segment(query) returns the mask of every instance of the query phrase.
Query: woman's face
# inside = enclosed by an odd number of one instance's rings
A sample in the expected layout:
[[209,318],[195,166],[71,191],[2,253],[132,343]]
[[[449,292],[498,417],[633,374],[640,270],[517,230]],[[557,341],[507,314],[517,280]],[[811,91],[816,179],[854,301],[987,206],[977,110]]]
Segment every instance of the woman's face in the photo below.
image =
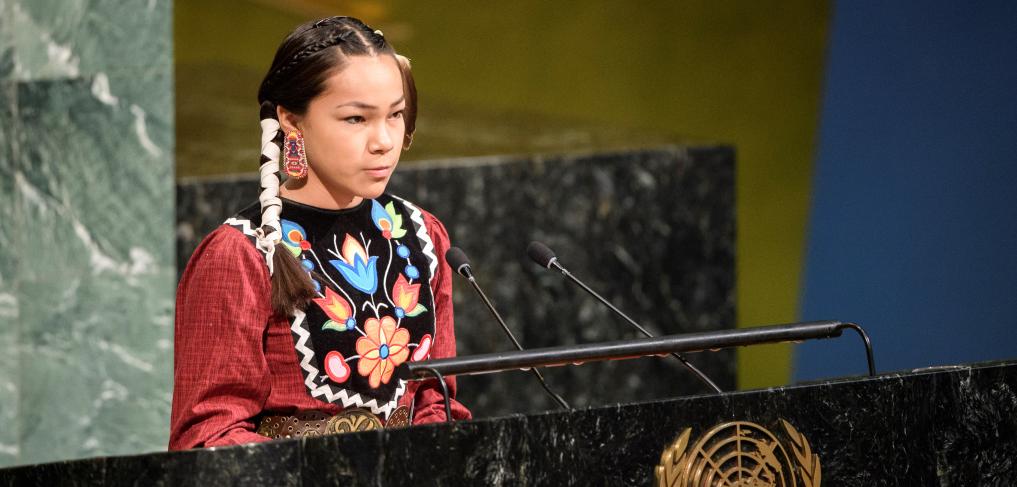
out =
[[387,55],[374,56],[350,56],[342,70],[328,78],[325,90],[311,101],[305,114],[299,117],[280,108],[280,121],[287,132],[295,128],[302,131],[309,165],[307,180],[300,190],[316,201],[327,195],[340,207],[354,205],[360,202],[362,198],[372,199],[382,194],[399,159],[404,138],[405,124],[402,115],[406,105],[401,74],[395,59]]

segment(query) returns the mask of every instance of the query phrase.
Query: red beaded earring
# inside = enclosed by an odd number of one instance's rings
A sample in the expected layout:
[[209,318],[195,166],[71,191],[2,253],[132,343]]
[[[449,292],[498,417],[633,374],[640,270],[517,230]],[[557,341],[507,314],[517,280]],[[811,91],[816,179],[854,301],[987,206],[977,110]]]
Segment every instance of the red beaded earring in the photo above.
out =
[[294,178],[303,178],[307,176],[308,166],[302,133],[298,131],[291,131],[286,135],[285,142],[285,154],[286,159],[285,166],[285,171],[288,176]]

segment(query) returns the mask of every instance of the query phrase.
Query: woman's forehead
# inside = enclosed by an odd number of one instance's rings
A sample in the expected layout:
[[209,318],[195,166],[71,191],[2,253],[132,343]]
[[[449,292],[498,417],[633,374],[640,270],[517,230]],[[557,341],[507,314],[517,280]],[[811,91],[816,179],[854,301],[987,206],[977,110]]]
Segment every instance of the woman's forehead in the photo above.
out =
[[403,96],[403,85],[401,73],[395,60],[390,56],[349,56],[342,70],[327,78],[325,89],[318,98],[330,104],[337,105],[354,101],[385,108]]

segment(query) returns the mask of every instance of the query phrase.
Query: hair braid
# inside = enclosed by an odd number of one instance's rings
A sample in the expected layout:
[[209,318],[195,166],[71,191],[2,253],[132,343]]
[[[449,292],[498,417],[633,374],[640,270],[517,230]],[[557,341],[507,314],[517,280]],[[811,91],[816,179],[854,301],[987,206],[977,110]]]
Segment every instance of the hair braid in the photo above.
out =
[[320,41],[306,47],[297,53],[287,62],[280,66],[269,75],[266,84],[272,84],[278,79],[286,73],[302,63],[305,59],[314,54],[327,48],[339,44],[355,32],[352,30],[343,30],[325,38]]
[[280,218],[282,202],[279,198],[280,179],[278,171],[281,147],[277,142],[278,137],[281,133],[280,124],[276,117],[276,105],[270,101],[266,101],[261,104],[261,120],[260,124],[262,129],[260,167],[260,183],[261,191],[259,197],[261,208],[261,226],[258,230],[257,241],[258,247],[265,252],[270,273],[274,272],[272,260],[275,244],[279,242],[282,236],[281,231]]
[[256,245],[264,252],[272,283],[272,294],[271,299],[273,310],[279,315],[290,315],[294,309],[302,309],[314,295],[312,283],[297,261],[282,244],[281,217],[282,202],[279,197],[281,180],[278,169],[283,140],[283,134],[277,117],[275,104],[269,100],[261,104],[262,147],[260,161],[260,185],[261,225],[256,231]]

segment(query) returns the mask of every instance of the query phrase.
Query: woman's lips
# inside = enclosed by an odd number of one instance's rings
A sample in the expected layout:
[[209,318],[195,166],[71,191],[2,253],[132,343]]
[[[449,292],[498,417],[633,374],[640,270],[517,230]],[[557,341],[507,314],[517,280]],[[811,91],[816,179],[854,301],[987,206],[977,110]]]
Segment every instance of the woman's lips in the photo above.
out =
[[388,176],[391,170],[391,166],[384,166],[378,167],[365,169],[365,172],[370,176],[376,178],[383,178]]

